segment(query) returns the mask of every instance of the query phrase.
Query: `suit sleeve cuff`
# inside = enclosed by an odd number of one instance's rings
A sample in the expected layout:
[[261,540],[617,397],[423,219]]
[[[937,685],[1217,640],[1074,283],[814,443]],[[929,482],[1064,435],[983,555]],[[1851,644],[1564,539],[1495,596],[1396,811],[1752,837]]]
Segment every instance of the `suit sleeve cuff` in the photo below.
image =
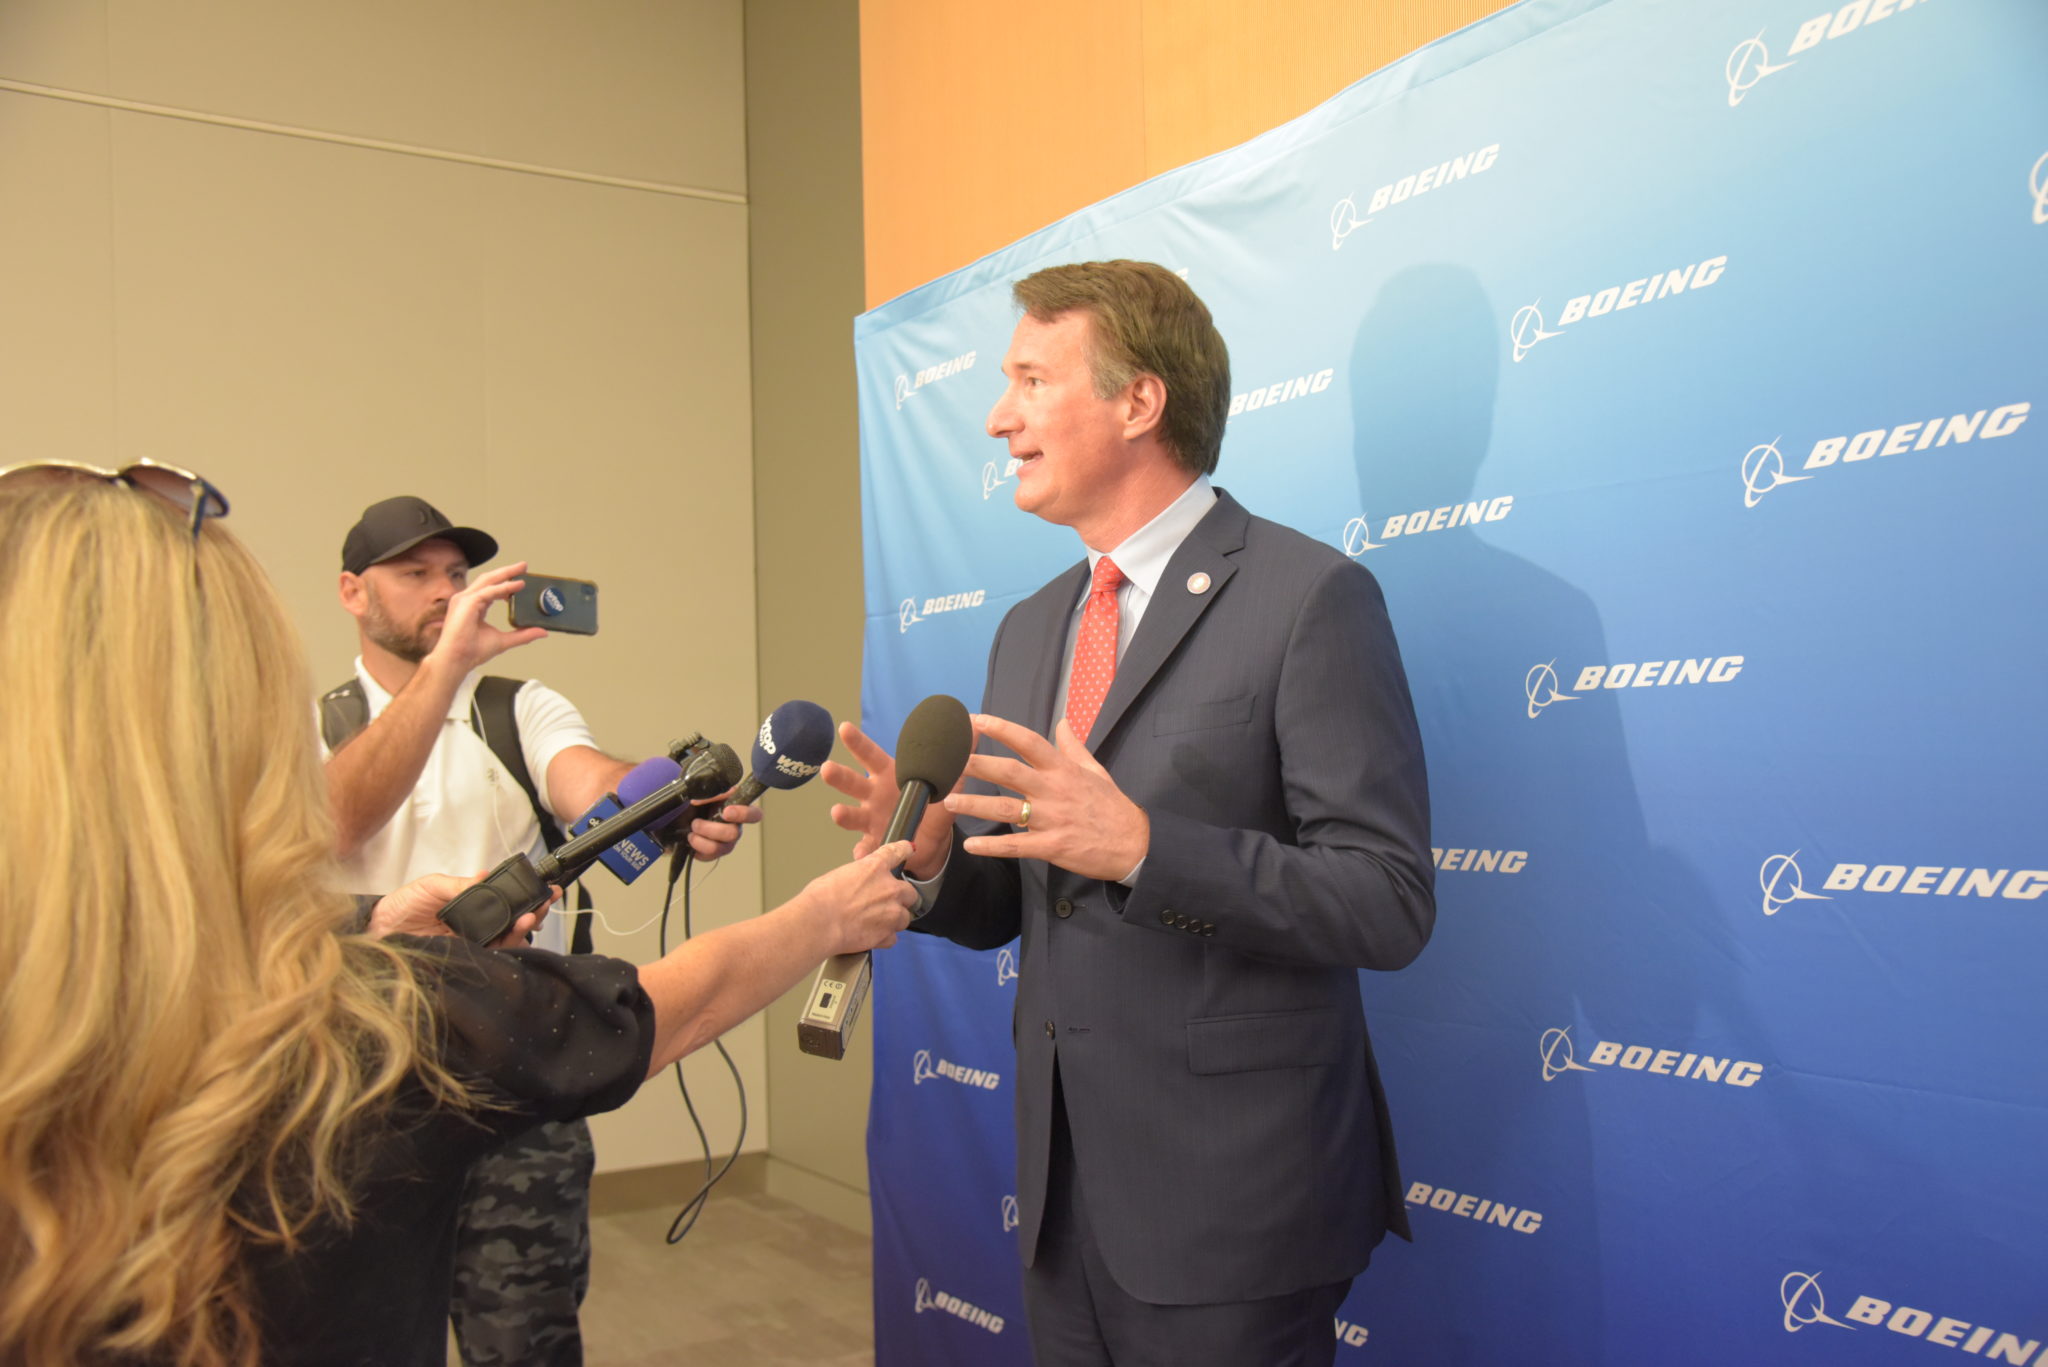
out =
[[1106,885],[1111,906],[1130,921],[1162,932],[1210,937],[1216,935],[1216,924],[1199,914],[1210,901],[1202,896],[1201,849],[1205,839],[1213,843],[1216,833],[1209,827],[1173,814],[1147,811],[1152,830],[1148,851],[1137,867],[1116,884]]

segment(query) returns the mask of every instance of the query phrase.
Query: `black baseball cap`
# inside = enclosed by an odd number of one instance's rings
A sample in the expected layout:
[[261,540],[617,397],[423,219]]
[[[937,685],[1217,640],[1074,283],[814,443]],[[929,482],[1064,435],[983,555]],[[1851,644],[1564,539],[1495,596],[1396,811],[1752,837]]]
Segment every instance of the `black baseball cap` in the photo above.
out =
[[368,568],[400,554],[431,538],[447,539],[460,548],[472,566],[483,564],[498,554],[498,542],[479,529],[453,526],[445,515],[424,500],[413,496],[396,496],[369,506],[346,535],[342,552],[342,569],[358,575]]

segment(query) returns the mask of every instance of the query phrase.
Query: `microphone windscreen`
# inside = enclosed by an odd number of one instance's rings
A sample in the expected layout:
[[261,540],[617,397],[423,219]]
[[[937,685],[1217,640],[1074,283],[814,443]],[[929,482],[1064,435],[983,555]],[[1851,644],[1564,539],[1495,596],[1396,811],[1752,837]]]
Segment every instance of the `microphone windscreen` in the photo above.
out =
[[622,807],[631,806],[676,781],[682,774],[681,766],[665,756],[657,756],[643,761],[621,778],[617,786],[616,795]]
[[751,754],[751,774],[764,787],[790,790],[811,780],[831,753],[834,737],[832,717],[823,707],[805,700],[792,700],[778,707],[763,721]]
[[728,744],[714,743],[703,753],[694,758],[683,772],[687,794],[694,803],[702,803],[717,797],[738,784],[745,772],[737,754]]
[[899,786],[915,779],[929,784],[937,796],[948,793],[961,776],[973,747],[973,731],[967,708],[951,695],[931,695],[918,704],[908,716],[898,737],[896,763]]

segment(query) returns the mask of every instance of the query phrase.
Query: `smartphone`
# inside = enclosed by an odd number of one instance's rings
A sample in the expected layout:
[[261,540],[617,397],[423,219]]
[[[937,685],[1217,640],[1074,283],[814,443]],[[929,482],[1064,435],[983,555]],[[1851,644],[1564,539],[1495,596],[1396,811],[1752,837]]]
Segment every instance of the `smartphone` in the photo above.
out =
[[591,635],[598,631],[597,588],[594,582],[528,573],[524,578],[524,587],[510,600],[509,621],[515,630],[538,625],[552,632]]

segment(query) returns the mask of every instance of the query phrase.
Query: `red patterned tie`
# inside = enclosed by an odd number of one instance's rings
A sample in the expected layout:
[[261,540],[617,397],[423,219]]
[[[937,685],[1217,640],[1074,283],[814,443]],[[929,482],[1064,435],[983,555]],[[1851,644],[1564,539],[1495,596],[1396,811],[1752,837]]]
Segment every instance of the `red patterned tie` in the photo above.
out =
[[1118,591],[1127,578],[1107,555],[1097,561],[1075,648],[1066,706],[1066,718],[1078,738],[1086,742],[1115,674],[1119,626]]

